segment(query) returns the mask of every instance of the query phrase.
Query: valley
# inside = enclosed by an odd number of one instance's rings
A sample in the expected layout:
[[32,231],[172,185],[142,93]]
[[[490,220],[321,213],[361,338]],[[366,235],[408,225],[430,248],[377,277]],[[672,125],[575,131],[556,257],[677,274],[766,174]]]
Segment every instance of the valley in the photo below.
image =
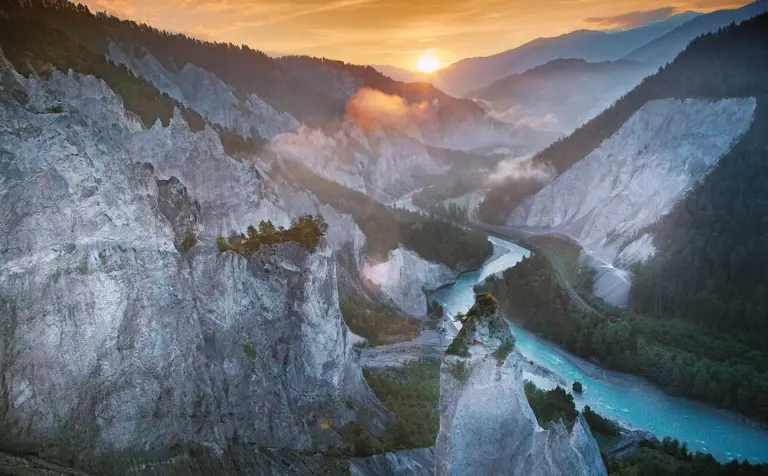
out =
[[[768,393],[766,232],[768,1],[703,13],[671,9],[661,19],[612,31],[580,30],[439,68],[438,55],[420,54],[420,74],[297,53],[280,55],[164,30],[65,0],[10,0],[0,5],[0,474],[12,476],[95,475],[107,476],[302,474],[409,476],[758,476],[768,474]],[[184,2],[182,14],[196,9],[195,2]]]

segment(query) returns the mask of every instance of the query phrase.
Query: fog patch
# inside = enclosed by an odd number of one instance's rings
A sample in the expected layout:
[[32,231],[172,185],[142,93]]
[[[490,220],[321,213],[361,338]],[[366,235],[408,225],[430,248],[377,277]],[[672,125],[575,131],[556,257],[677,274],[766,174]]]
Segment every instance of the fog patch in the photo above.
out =
[[494,170],[488,177],[488,186],[494,186],[505,183],[509,181],[533,181],[543,183],[548,183],[552,181],[556,175],[556,171],[552,165],[548,163],[535,162],[529,154],[528,156],[521,156],[504,159],[497,164]]
[[368,131],[376,127],[393,128],[405,131],[435,120],[439,106],[436,98],[433,102],[423,101],[419,103],[410,103],[400,96],[387,94],[371,88],[361,88],[348,102],[346,106],[347,118],[357,123],[363,130]]

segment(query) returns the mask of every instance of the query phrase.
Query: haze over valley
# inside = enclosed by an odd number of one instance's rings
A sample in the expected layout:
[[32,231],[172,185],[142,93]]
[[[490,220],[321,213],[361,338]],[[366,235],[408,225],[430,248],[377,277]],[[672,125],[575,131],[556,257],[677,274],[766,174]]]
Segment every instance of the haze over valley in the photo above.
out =
[[768,196],[768,2],[572,2],[556,11],[547,3],[520,2],[515,12],[493,2],[400,5],[389,0],[266,2],[9,0],[0,5],[0,475],[306,475],[745,476],[768,474]]

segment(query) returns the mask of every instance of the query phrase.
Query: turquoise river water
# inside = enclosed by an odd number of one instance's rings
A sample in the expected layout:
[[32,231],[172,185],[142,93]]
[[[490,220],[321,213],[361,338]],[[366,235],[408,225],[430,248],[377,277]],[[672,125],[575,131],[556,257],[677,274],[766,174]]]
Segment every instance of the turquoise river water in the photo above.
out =
[[[711,453],[720,461],[747,459],[751,462],[768,462],[768,428],[750,421],[733,413],[720,410],[688,400],[670,396],[644,380],[633,376],[605,370],[568,353],[548,341],[529,332],[514,324],[510,324],[516,336],[518,349],[527,358],[555,372],[569,382],[581,381],[585,392],[575,397],[578,408],[588,404],[597,412],[616,420],[626,427],[648,430],[658,437],[670,436],[688,444],[689,449]],[[462,275],[454,285],[435,292],[429,297],[442,303],[448,316],[467,311],[474,302],[473,286],[489,276],[500,272],[514,265],[530,252],[508,241],[491,238],[496,250],[496,258],[477,271]]]

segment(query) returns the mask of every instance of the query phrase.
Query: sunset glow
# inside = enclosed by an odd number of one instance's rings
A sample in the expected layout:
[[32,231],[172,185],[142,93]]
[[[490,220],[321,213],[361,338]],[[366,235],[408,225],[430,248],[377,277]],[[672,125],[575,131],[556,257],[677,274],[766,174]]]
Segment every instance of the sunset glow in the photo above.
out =
[[273,55],[298,54],[326,57],[362,64],[388,64],[407,69],[416,69],[415,59],[427,48],[439,50],[440,68],[466,57],[484,56],[510,49],[540,37],[556,36],[578,29],[626,29],[687,10],[705,11],[747,4],[749,0],[679,0],[670,4],[659,0],[629,0],[622,2],[607,0],[522,0],[518,2],[500,2],[496,0],[478,0],[470,4],[460,0],[440,2],[398,2],[394,0],[285,0],[271,2],[247,0],[80,0],[94,10],[105,10],[119,16],[149,23],[156,27],[208,40],[245,44]]
[[438,60],[435,56],[431,55],[423,55],[417,60],[416,65],[418,71],[424,73],[432,73],[440,68],[440,64]]

